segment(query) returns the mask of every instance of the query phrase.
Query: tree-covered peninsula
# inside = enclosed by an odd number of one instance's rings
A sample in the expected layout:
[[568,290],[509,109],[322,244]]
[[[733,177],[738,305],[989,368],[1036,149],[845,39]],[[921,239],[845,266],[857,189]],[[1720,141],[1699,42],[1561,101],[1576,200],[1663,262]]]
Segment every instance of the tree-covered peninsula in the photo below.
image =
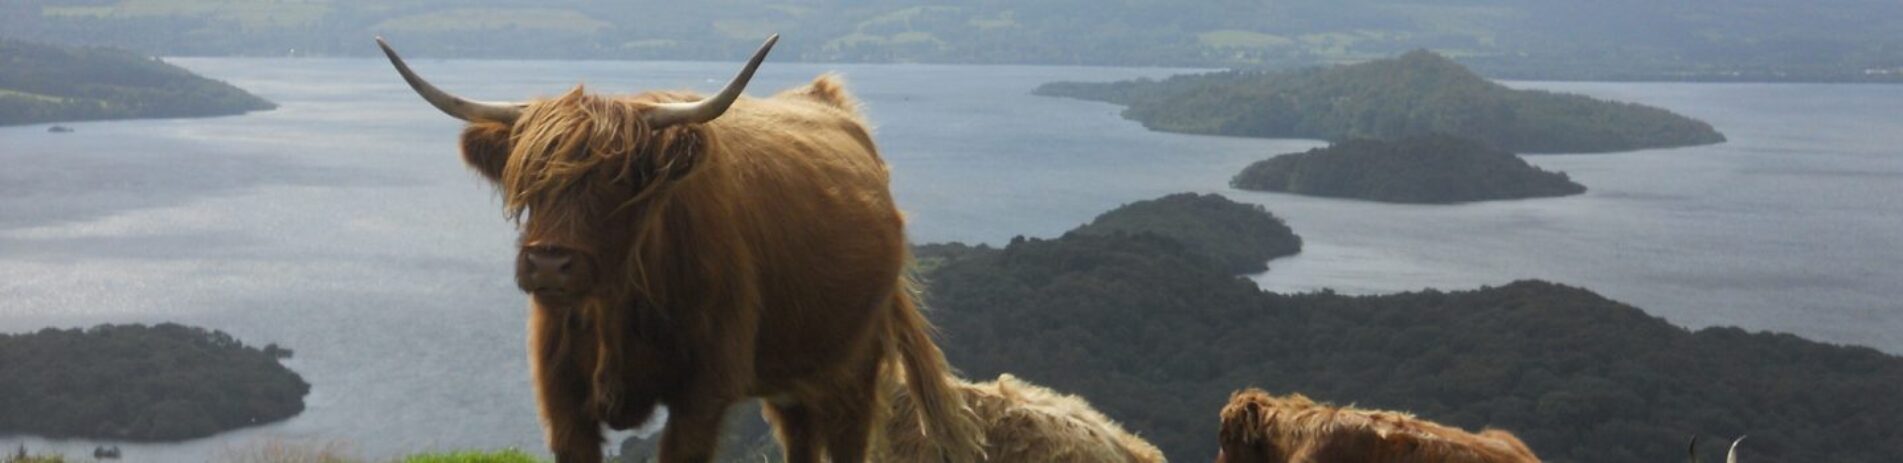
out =
[[[1702,455],[1723,454],[1728,439],[1748,434],[1741,461],[1889,462],[1903,452],[1903,439],[1892,424],[1903,412],[1895,387],[1903,382],[1903,358],[1862,347],[1828,345],[1789,335],[1719,327],[1689,330],[1581,288],[1534,280],[1461,291],[1430,290],[1377,296],[1350,296],[1327,292],[1282,295],[1263,291],[1202,250],[1223,249],[1221,243],[1187,243],[1221,234],[1133,232],[1072,233],[1053,239],[1019,238],[1002,247],[949,244],[916,246],[915,252],[933,267],[924,270],[928,302],[948,359],[968,378],[990,378],[1004,372],[1086,399],[1104,413],[1163,449],[1172,461],[1211,461],[1215,453],[1217,413],[1232,391],[1253,386],[1279,393],[1299,392],[1324,401],[1413,412],[1424,418],[1471,429],[1493,426],[1512,431],[1549,462],[1683,461],[1687,439],[1701,435]],[[736,408],[720,461],[756,461],[774,452],[757,412]],[[1123,211],[1180,207],[1194,211],[1215,201],[1175,195]],[[649,455],[652,443],[632,438],[621,446],[629,456]]]
[[1516,155],[1472,140],[1446,135],[1423,135],[1390,142],[1358,138],[1299,153],[1284,154],[1249,165],[1231,180],[1231,187],[1247,190],[1281,192],[1315,196],[1362,199],[1387,202],[1440,204],[1505,199],[1564,196],[1583,193],[1587,188],[1571,180],[1564,172],[1550,172],[1531,165]]
[[1655,107],[1599,100],[1586,96],[1510,88],[1481,77],[1449,59],[1427,51],[1413,51],[1400,57],[1357,64],[1282,72],[1233,71],[1175,76],[1159,81],[1145,79],[1108,83],[1051,82],[1035,90],[1038,95],[1073,97],[1127,105],[1123,115],[1155,130],[1185,133],[1338,140],[1358,138],[1394,139],[1442,132],[1477,140],[1516,153],[1591,153],[1723,143],[1725,138],[1708,124]]
[[0,391],[0,435],[26,434],[57,438],[83,438],[138,441],[172,441],[202,437],[228,430],[283,420],[302,412],[309,384],[279,362],[291,353],[273,344],[260,348],[248,346],[223,332],[168,323],[156,325],[102,325],[86,329],[44,329],[34,333],[0,334]]
[[1159,446],[1175,461],[1208,461],[1214,457],[1216,413],[1232,391],[1251,386],[1359,406],[1403,410],[1463,428],[1500,427],[1520,435],[1546,461],[1681,461],[1691,435],[1703,436],[1703,454],[1723,454],[1722,443],[1739,435],[1751,435],[1741,452],[1744,461],[1886,462],[1903,453],[1903,438],[1891,424],[1903,409],[1895,394],[1903,379],[1903,358],[1866,348],[1824,344],[1789,335],[1719,327],[1689,330],[1584,289],[1534,280],[1461,291],[1432,290],[1377,296],[1349,296],[1332,293],[1280,294],[1262,291],[1202,251],[1213,245],[1148,233],[1072,233],[1056,239],[1017,239],[1002,248],[938,246],[929,251],[943,259],[927,275],[928,302],[948,359],[968,377],[986,378],[1007,372],[1058,390],[1084,396],[1105,413]]
[[118,119],[223,116],[276,108],[275,104],[225,83],[204,78],[158,59],[116,49],[93,47],[66,47],[0,38],[0,126],[53,122]]

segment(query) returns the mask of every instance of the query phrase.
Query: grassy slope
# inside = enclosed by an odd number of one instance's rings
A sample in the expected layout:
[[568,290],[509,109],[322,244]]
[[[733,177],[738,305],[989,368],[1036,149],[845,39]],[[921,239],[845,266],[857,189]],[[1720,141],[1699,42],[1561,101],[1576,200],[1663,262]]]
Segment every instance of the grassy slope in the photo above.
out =
[[[214,460],[219,463],[365,463],[372,461],[352,456],[332,446],[305,446],[271,443],[240,452],[229,453]],[[389,460],[394,463],[540,463],[546,461],[522,451],[511,449],[494,451],[476,451],[472,450],[420,453]],[[22,457],[13,454],[1,459],[0,463],[65,463],[91,460],[52,454],[39,454]],[[138,461],[136,455],[128,455],[128,461]]]

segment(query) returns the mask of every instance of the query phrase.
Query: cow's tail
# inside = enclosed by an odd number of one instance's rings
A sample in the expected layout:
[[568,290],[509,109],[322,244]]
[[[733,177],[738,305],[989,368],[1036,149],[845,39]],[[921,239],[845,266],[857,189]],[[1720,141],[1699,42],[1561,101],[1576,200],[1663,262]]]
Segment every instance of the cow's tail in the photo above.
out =
[[960,463],[984,461],[985,432],[978,417],[955,388],[953,374],[941,351],[932,340],[933,328],[921,312],[917,287],[909,277],[902,277],[891,308],[894,312],[888,319],[889,346],[894,352],[898,368],[893,373],[903,374],[907,389],[917,410],[920,428],[927,442],[932,442],[943,461]]

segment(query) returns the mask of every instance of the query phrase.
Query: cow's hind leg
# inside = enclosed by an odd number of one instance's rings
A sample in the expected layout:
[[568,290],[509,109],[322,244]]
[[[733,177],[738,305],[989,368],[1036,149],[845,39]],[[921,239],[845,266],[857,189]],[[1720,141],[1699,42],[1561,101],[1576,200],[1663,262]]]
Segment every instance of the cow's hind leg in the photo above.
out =
[[859,463],[865,461],[874,424],[884,415],[883,406],[877,394],[880,370],[878,356],[869,356],[853,375],[839,380],[823,411],[819,428],[823,433],[828,453],[833,463]]
[[825,440],[827,452],[832,462],[857,463],[865,461],[872,432],[872,414],[868,408],[862,406],[845,413],[834,413],[830,409],[826,421],[822,426],[822,432],[826,433]]
[[775,430],[775,435],[781,446],[787,463],[819,463],[821,448],[817,417],[812,408],[805,405],[794,403],[783,405],[766,401],[765,414]]

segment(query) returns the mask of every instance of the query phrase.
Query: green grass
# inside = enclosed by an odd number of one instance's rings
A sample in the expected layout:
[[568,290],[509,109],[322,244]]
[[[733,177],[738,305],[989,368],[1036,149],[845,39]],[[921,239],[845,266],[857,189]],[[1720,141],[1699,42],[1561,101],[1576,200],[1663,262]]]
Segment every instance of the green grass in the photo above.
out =
[[713,21],[714,29],[724,37],[737,38],[763,38],[776,32],[779,26],[773,22],[763,19],[722,19]]
[[126,17],[159,16],[204,17],[237,21],[248,29],[253,29],[305,25],[325,16],[332,10],[329,1],[265,2],[254,0],[122,0],[116,4],[101,6],[48,6],[43,9],[43,14],[50,16],[94,16],[98,17],[119,16]]
[[[262,441],[229,448],[212,460],[219,463],[368,463],[373,461],[358,457],[343,444],[335,442],[317,443],[274,441]],[[387,461],[391,463],[546,463],[529,453],[515,449],[487,451],[466,450],[418,453]],[[80,461],[57,454],[28,455],[23,458],[14,451],[4,451],[0,456],[0,463],[63,463]],[[137,457],[128,453],[128,461],[138,461]]]
[[1205,32],[1198,35],[1199,43],[1208,46],[1222,48],[1264,48],[1290,46],[1294,45],[1295,41],[1288,38],[1276,35],[1242,30],[1227,29]]
[[61,455],[39,455],[35,456],[31,455],[23,457],[16,455],[8,455],[5,459],[0,461],[6,463],[67,463],[67,460]]
[[569,30],[587,33],[595,33],[611,24],[574,10],[550,8],[454,8],[389,19],[372,26],[372,30],[432,32],[501,29],[513,28],[551,30]]
[[987,18],[973,17],[966,22],[972,26],[982,30],[987,30],[1012,27],[1018,26],[1019,24],[1014,17],[1013,11],[1007,10],[999,14],[997,18]]
[[66,98],[19,91],[0,88],[0,96],[15,96],[53,102],[64,102]]
[[427,453],[411,455],[403,458],[400,463],[538,463],[542,461],[525,452],[518,450],[510,449],[497,451],[459,451],[439,453]]
[[1497,33],[1513,22],[1523,20],[1523,14],[1512,7],[1500,6],[1466,6],[1397,4],[1375,7],[1382,10],[1390,11],[1408,18],[1425,33],[1455,35],[1472,37],[1483,46],[1492,47],[1498,44]]
[[960,8],[944,6],[914,6],[883,13],[860,22],[856,25],[856,29],[861,31],[871,28],[898,26],[904,29],[911,29],[911,23],[914,19],[933,14],[949,14],[959,12]]

